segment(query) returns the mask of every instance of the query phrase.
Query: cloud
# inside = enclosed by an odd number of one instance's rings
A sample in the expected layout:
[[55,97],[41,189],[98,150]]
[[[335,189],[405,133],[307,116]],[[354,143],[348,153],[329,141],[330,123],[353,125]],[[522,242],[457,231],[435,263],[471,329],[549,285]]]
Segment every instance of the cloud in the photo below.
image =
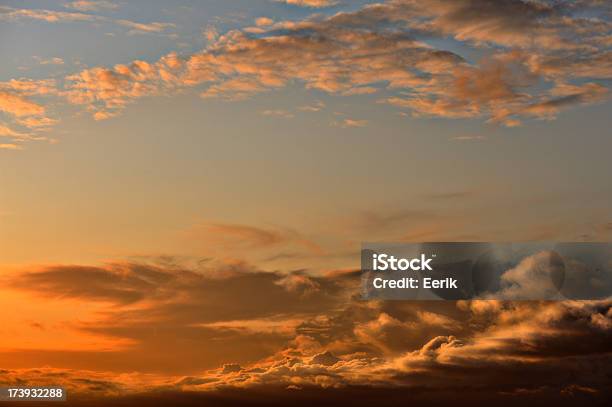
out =
[[153,23],[141,23],[128,20],[120,19],[122,20],[116,20],[117,24],[127,27],[131,29],[130,33],[144,32],[151,33],[157,33],[165,31],[166,29],[175,27],[175,25],[171,23],[151,22]]
[[277,315],[272,317],[259,319],[233,320],[199,324],[200,327],[216,329],[222,331],[233,331],[242,334],[265,333],[271,333],[280,334],[290,338],[295,334],[295,329],[304,322],[298,315],[290,316]]
[[367,126],[368,122],[368,120],[361,120],[346,118],[347,119],[343,119],[340,123],[336,122],[332,123],[335,127],[336,126],[344,128],[354,128],[363,127]]
[[294,114],[288,111],[280,109],[277,109],[273,110],[267,110],[260,112],[265,116],[273,116],[287,118],[293,118]]
[[[342,281],[308,276],[297,273],[264,272],[242,263],[204,262],[195,268],[181,266],[126,263],[111,264],[101,267],[71,266],[53,266],[32,268],[3,277],[3,298],[10,302],[14,295],[6,296],[6,289],[46,309],[57,309],[62,304],[80,304],[79,318],[62,320],[58,314],[38,314],[37,322],[55,327],[56,336],[63,332],[65,337],[52,351],[38,353],[16,350],[12,352],[44,364],[53,364],[56,358],[63,358],[68,366],[79,368],[93,365],[98,370],[109,368],[117,370],[162,371],[167,374],[194,372],[223,363],[239,363],[265,358],[272,348],[278,349],[293,336],[297,325],[334,307],[345,298]],[[71,348],[63,349],[61,345],[74,343],[78,339],[91,346],[78,355],[61,356]],[[169,352],[166,346],[181,337],[182,345]],[[110,341],[115,345],[110,349],[95,350]],[[157,364],[150,365],[151,352],[157,353]],[[241,328],[231,321],[247,321]],[[218,344],[203,350],[203,344]],[[88,314],[87,309],[97,310]]]
[[302,111],[309,112],[317,112],[323,110],[326,106],[324,102],[320,101],[317,101],[311,104],[300,106],[298,109]]
[[56,57],[49,58],[47,59],[40,57],[34,56],[36,57],[33,57],[39,64],[44,65],[62,65],[64,64],[64,60],[62,58]]
[[488,138],[482,135],[462,135],[460,136],[456,136],[451,138],[451,140],[456,141],[482,141],[487,139]]
[[[3,280],[5,284],[14,289],[35,294],[43,298],[74,299],[123,305],[140,303],[159,306],[170,311],[185,312],[194,318],[193,323],[202,322],[226,321],[244,317],[261,317],[316,309],[326,303],[336,303],[333,294],[339,293],[341,282],[308,276],[298,271],[289,273],[264,272],[241,262],[204,262],[195,269],[178,266],[166,266],[144,263],[114,263],[101,267],[75,266],[51,266],[22,271]],[[208,306],[225,303],[225,311],[208,311],[197,315]],[[251,305],[245,307],[243,294],[251,290],[260,294],[250,299]],[[185,308],[181,311],[180,304],[184,301],[197,303],[201,310]],[[303,299],[295,294],[305,294]]]
[[7,150],[20,150],[24,148],[20,145],[16,144],[11,144],[4,143],[0,144],[0,149]]
[[115,114],[130,101],[137,98],[162,93],[166,87],[170,88],[174,75],[174,71],[182,65],[175,55],[171,54],[154,65],[144,61],[135,61],[128,65],[116,65],[113,69],[99,68],[92,68],[67,77],[67,90],[65,94],[69,101],[75,104],[84,104],[96,114],[100,113],[97,118],[101,119],[111,117]]
[[514,299],[549,298],[553,298],[559,294],[563,281],[565,270],[565,265],[562,257],[555,252],[543,251],[523,259],[517,266],[509,270],[505,271],[501,277],[501,298]]
[[55,81],[50,79],[42,80],[12,79],[5,82],[0,82],[0,113],[4,113],[4,117],[0,121],[0,137],[12,138],[12,143],[5,143],[5,149],[23,149],[23,142],[44,141],[50,140],[43,133],[59,121],[50,117],[45,106],[41,101],[58,94]]
[[597,244],[591,243],[585,246],[579,243],[569,244],[562,243],[547,249],[543,248],[531,255],[519,258],[520,262],[514,266],[507,266],[499,269],[499,282],[489,284],[489,290],[478,295],[482,298],[496,298],[512,300],[553,299],[574,299],[605,298],[612,288],[612,281],[607,270],[609,269],[610,249],[603,244]]
[[20,95],[2,91],[0,91],[0,110],[15,116],[19,117],[37,115],[42,115],[45,111],[44,107],[27,99]]
[[[123,19],[116,20],[99,15],[77,12],[70,12],[41,9],[21,9],[4,6],[0,6],[0,20],[6,20],[10,21],[24,18],[43,21],[50,23],[77,22],[103,22],[112,23],[132,29],[128,33],[159,33],[176,26],[172,23],[156,22],[144,23]],[[104,8],[113,8],[107,6],[113,3],[102,1],[76,1],[71,3],[67,3],[67,6],[84,11],[95,11]]]
[[271,25],[275,22],[271,19],[266,17],[260,17],[255,20],[255,22],[258,27],[262,27]]
[[73,9],[84,12],[88,12],[106,10],[112,10],[116,9],[120,6],[110,1],[102,0],[79,0],[77,1],[73,1],[63,4],[67,8]]
[[599,102],[605,100],[609,91],[606,87],[595,83],[588,83],[578,86],[562,84],[557,85],[551,92],[551,97],[546,100],[527,106],[523,112],[541,118],[554,119],[561,110],[577,105],[585,105]]
[[[214,249],[217,253],[222,252],[226,252],[230,255],[238,250],[266,250],[270,249],[277,250],[281,247],[293,247],[302,251],[320,254],[323,250],[317,243],[295,231],[289,229],[256,227],[248,225],[217,223],[202,223],[190,228],[185,234],[192,244],[203,245],[209,250]],[[279,114],[274,113],[275,116]]]
[[63,21],[68,21],[72,22],[77,21],[93,21],[98,20],[96,16],[88,14],[73,12],[68,12],[37,9],[18,9],[6,6],[0,6],[0,19],[7,20],[13,20],[23,18],[45,21],[51,23],[55,23]]
[[276,0],[276,1],[285,3],[291,5],[303,7],[319,8],[330,7],[338,4],[338,1],[334,0]]
[[[118,109],[141,96],[157,94],[169,87],[205,86],[202,96],[239,100],[298,81],[308,88],[336,94],[355,95],[387,91],[392,94],[381,101],[409,111],[414,115],[453,118],[482,118],[508,126],[515,126],[528,117],[551,118],[563,107],[600,102],[607,97],[607,88],[594,82],[580,85],[570,83],[577,78],[576,69],[567,69],[551,58],[562,58],[570,66],[591,58],[598,70],[579,69],[580,78],[602,78],[610,76],[605,49],[594,39],[609,27],[598,23],[596,29],[585,28],[582,14],[587,10],[596,9],[597,5],[586,3],[580,8],[563,4],[556,8],[542,4],[505,1],[495,5],[473,1],[444,2],[434,1],[427,7],[408,1],[395,1],[363,7],[356,12],[343,12],[327,17],[315,17],[299,21],[260,25],[257,36],[238,30],[231,31],[217,38],[203,52],[182,58],[173,54],[149,65],[147,75],[130,75],[122,65],[113,69],[94,68],[69,77],[69,94],[73,102],[101,101],[103,106],[89,105],[91,110]],[[451,35],[473,48],[488,47],[490,43],[499,47],[478,63],[468,62],[464,57],[446,50],[437,49],[421,41],[419,37]],[[163,62],[170,57],[177,64],[170,69]],[[362,121],[346,121],[345,126],[364,125]],[[533,42],[525,39],[543,37],[547,40]],[[552,87],[540,86],[546,80]]]
[[[425,18],[424,29],[434,30],[452,35],[456,39],[461,41],[488,42],[512,46],[524,45],[532,42],[535,37],[535,41],[550,41],[556,38],[553,32],[543,39],[541,35],[546,34],[543,26],[555,19],[557,15],[561,15],[561,5],[558,10],[552,5],[542,2],[504,0],[499,2],[490,2],[482,0],[439,1],[435,0],[427,4],[411,2],[415,13]],[[530,36],[537,32],[540,36]]]
[[23,134],[19,133],[12,129],[6,126],[0,124],[0,137],[10,137],[19,138],[23,136]]
[[[257,392],[277,394],[281,388],[323,397],[329,391],[339,391],[347,398],[356,387],[367,391],[404,389],[403,394],[422,394],[427,403],[441,394],[453,394],[461,389],[466,398],[488,394],[497,399],[502,391],[514,402],[536,394],[548,400],[554,395],[588,394],[604,398],[609,384],[609,356],[612,330],[612,301],[517,302],[485,301],[436,302],[368,301],[359,300],[359,273],[350,272],[313,275],[303,272],[284,273],[263,271],[247,265],[203,260],[193,267],[169,261],[162,263],[114,263],[102,267],[54,266],[16,271],[5,278],[2,286],[37,297],[36,302],[78,300],[84,307],[91,303],[99,304],[94,321],[83,315],[77,320],[62,323],[84,333],[128,341],[130,345],[99,354],[89,353],[55,355],[72,369],[0,370],[0,381],[11,383],[19,376],[24,383],[47,383],[57,373],[59,382],[69,387],[76,397],[132,397],[140,393],[168,391],[198,395],[247,392],[253,401]],[[55,353],[37,352],[35,360],[47,365]],[[18,357],[34,357],[24,352],[13,352]],[[43,326],[50,326],[43,320],[36,321]]]
[[[423,386],[434,392],[463,389],[475,385],[478,391],[532,389],[544,386],[552,386],[561,390],[573,385],[584,386],[598,393],[605,385],[605,354],[611,347],[606,343],[610,330],[592,322],[594,314],[605,319],[610,307],[610,301],[605,302],[540,304],[532,303],[524,305],[508,303],[487,327],[464,338],[453,335],[434,335],[415,350],[382,358],[366,354],[338,355],[331,351],[315,347],[308,350],[296,346],[284,350],[275,358],[230,372],[212,370],[206,377],[205,384],[191,388],[210,389],[229,385],[234,387],[287,386],[328,388],[365,385],[372,386],[416,388]],[[404,324],[396,318],[382,313],[375,325],[365,324],[382,340],[386,340],[382,330],[400,327]],[[561,369],[576,365],[577,360],[582,360],[583,369],[576,382],[569,382],[559,374]],[[401,339],[403,331],[396,331],[394,335]],[[460,325],[452,324],[448,327],[455,330]],[[578,346],[576,341],[588,341]],[[538,377],[544,373],[548,374],[546,378]]]
[[376,319],[357,325],[354,330],[355,334],[359,340],[373,345],[385,353],[390,354],[405,349],[407,342],[416,342],[433,336],[458,330],[459,325],[458,322],[444,315],[428,311],[416,311],[413,315],[403,317],[403,321],[397,318],[391,316],[385,312],[381,312]]
[[[256,33],[237,29],[222,34],[210,33],[207,48],[191,55],[181,56],[171,53],[153,62],[139,61],[108,67],[94,67],[68,76],[62,94],[72,103],[83,106],[99,120],[115,116],[126,106],[142,97],[176,93],[185,88],[196,88],[202,97],[241,100],[260,93],[282,88],[291,83],[298,83],[309,89],[340,95],[384,94],[379,100],[416,117],[431,117],[481,119],[514,128],[528,118],[553,119],[562,109],[602,102],[610,96],[601,80],[612,76],[612,61],[602,37],[610,34],[609,23],[598,2],[560,2],[555,4],[506,0],[496,3],[478,0],[416,2],[405,0],[396,0],[366,6],[352,12],[342,12],[329,16],[316,15],[299,21],[272,22],[261,16]],[[3,7],[3,18],[31,17],[53,21],[99,19],[103,17],[79,13],[65,13],[42,10],[20,10]],[[449,35],[469,49],[483,55],[480,61],[428,44],[428,38],[445,38]],[[159,33],[173,27],[171,23],[142,23],[117,19],[115,23],[140,32]],[[347,127],[363,126],[365,121],[347,119],[338,125]],[[590,13],[599,17],[584,17]]]
[[57,93],[57,88],[55,80],[51,79],[34,80],[25,78],[18,79],[14,79],[4,82],[0,82],[0,90],[11,91],[27,96],[51,95]]
[[69,267],[58,266],[47,268],[39,271],[23,273],[11,283],[15,289],[28,289],[29,284],[36,284],[40,289],[40,294],[65,298],[87,298],[91,300],[110,301],[121,303],[130,303],[138,301],[154,293],[158,285],[176,277],[169,273],[152,268],[138,267],[126,270],[119,266],[112,266],[108,269],[91,267]]
[[[109,374],[99,373],[91,371],[75,371],[68,369],[55,369],[47,367],[46,368],[28,369],[20,369],[0,370],[0,382],[9,385],[19,385],[25,383],[39,383],[40,386],[60,386],[65,387],[68,392],[79,392],[92,394],[100,396],[105,395],[105,396],[121,394],[128,386],[119,382],[117,377]],[[124,376],[125,380],[129,377]]]

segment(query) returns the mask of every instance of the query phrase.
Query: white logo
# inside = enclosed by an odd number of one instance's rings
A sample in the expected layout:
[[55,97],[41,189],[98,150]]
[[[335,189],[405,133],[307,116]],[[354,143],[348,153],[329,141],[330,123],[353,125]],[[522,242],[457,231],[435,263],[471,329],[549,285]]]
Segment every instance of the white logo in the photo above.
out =
[[429,264],[434,259],[430,258],[427,258],[425,254],[421,254],[420,258],[414,258],[410,259],[402,258],[396,258],[395,256],[384,254],[373,254],[373,271],[384,271],[388,270],[395,271],[418,270],[433,270]]

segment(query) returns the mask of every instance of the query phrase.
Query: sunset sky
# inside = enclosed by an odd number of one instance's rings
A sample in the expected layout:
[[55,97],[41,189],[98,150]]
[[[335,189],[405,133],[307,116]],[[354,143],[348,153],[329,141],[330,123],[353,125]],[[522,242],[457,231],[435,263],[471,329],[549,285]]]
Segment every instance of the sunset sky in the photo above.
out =
[[236,389],[276,393],[281,401],[292,392],[347,391],[414,388],[436,389],[440,398],[478,382],[484,396],[570,401],[605,398],[611,385],[612,302],[505,303],[490,301],[424,303],[359,300],[359,249],[364,241],[609,241],[612,236],[612,153],[610,87],[612,76],[612,8],[608,1],[486,0],[425,1],[269,0],[143,1],[106,0],[24,1],[0,0],[0,310],[0,383],[60,383],[91,401],[128,397],[153,391],[195,392],[203,397]]

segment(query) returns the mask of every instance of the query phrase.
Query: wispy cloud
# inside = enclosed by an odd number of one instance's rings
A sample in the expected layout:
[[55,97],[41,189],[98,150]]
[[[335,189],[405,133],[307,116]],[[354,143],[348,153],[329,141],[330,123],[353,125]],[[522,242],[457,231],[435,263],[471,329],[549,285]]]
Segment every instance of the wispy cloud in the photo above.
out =
[[456,141],[462,142],[463,141],[482,141],[487,139],[485,136],[481,135],[459,135],[461,136],[456,136],[451,138],[451,140]]
[[[31,19],[44,21],[50,23],[81,22],[103,22],[112,23],[129,28],[132,33],[140,32],[145,33],[159,33],[175,26],[173,23],[157,22],[146,23],[123,19],[114,19],[104,16],[80,12],[70,12],[53,10],[39,9],[14,8],[6,6],[0,6],[0,19],[5,20]],[[112,4],[107,2],[78,1],[70,3],[74,8],[83,11],[97,11],[101,9],[101,4]],[[77,3],[77,7],[73,6]]]
[[44,58],[38,56],[34,56],[33,59],[39,63],[41,65],[61,65],[65,64],[63,59],[58,57]]
[[157,33],[165,31],[166,29],[175,27],[174,23],[164,23],[158,22],[146,23],[142,23],[126,20],[120,19],[122,20],[116,20],[117,24],[130,28],[132,30],[129,32],[140,32]]
[[317,101],[311,104],[300,106],[298,109],[302,111],[311,112],[317,112],[323,110],[326,106],[324,102],[321,101]]
[[355,128],[364,127],[368,125],[368,121],[367,120],[359,119],[354,119],[346,118],[339,122],[332,122],[332,125],[337,127],[348,128]]
[[7,20],[13,20],[26,18],[27,19],[42,20],[51,23],[82,21],[95,21],[100,17],[93,15],[75,12],[71,12],[37,9],[21,9],[4,6],[0,6],[0,19]]
[[244,255],[247,250],[264,251],[272,249],[277,250],[281,248],[291,247],[302,252],[321,254],[323,250],[316,242],[300,233],[290,229],[270,227],[259,227],[248,225],[204,222],[197,224],[185,232],[185,236],[193,244],[205,247],[207,251],[222,252],[229,256],[234,256],[237,250],[241,250]]
[[274,109],[272,110],[267,110],[260,112],[265,116],[273,116],[287,118],[292,118],[296,115],[286,110],[278,109]]
[[110,1],[104,0],[78,0],[65,3],[64,6],[67,8],[78,10],[83,12],[87,12],[107,10],[111,10],[118,9],[119,5]]
[[22,145],[6,143],[2,143],[1,145],[0,143],[0,149],[7,150],[20,150],[24,148],[21,146]]
[[297,6],[303,7],[318,8],[330,7],[338,4],[340,2],[337,0],[275,0],[275,1]]

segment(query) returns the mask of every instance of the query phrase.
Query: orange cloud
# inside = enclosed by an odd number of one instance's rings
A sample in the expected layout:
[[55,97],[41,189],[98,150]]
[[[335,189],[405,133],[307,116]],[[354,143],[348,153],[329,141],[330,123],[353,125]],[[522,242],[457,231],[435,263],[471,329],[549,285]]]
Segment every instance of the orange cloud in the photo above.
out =
[[3,143],[1,144],[0,145],[0,149],[7,150],[20,150],[24,148],[21,145],[9,143]]
[[[70,103],[83,106],[97,120],[112,118],[139,98],[179,92],[185,88],[196,88],[202,97],[240,100],[296,82],[307,88],[340,95],[386,94],[378,101],[397,107],[404,114],[451,118],[479,118],[509,127],[520,126],[525,119],[554,119],[563,109],[605,101],[609,96],[608,88],[600,81],[612,77],[612,67],[604,39],[611,31],[603,18],[586,18],[586,14],[602,15],[600,3],[587,1],[578,5],[507,1],[495,5],[484,0],[434,1],[425,3],[397,0],[365,6],[355,11],[270,24],[270,20],[260,16],[257,35],[240,29],[210,36],[207,49],[187,56],[171,53],[153,62],[137,60],[112,67],[94,67],[67,76],[61,90],[52,81],[12,80],[2,84],[0,108],[13,115],[44,115],[44,106],[29,99],[33,94],[65,97]],[[108,19],[88,14],[2,7],[2,19],[33,18],[50,21]],[[457,53],[435,47],[420,39],[448,37],[488,56],[477,63]],[[142,32],[162,32],[172,27],[172,23],[141,23],[123,19],[114,23]],[[363,127],[367,121],[348,119],[336,124],[342,127]],[[17,123],[32,128],[51,121],[30,119]],[[312,6],[330,2],[311,2]]]
[[[135,22],[131,20],[121,19],[115,20],[107,17],[79,12],[70,12],[41,9],[15,8],[7,6],[0,6],[0,19],[9,21],[21,19],[31,19],[44,21],[50,23],[73,22],[108,22],[127,27],[131,29],[130,33],[159,33],[164,31],[169,28],[176,27],[171,23],[154,22],[148,23]],[[72,8],[81,11],[97,11],[103,9],[111,9],[116,8],[115,4],[108,1],[96,0],[92,1],[74,1],[66,4],[66,8]]]
[[[225,391],[265,391],[317,389],[319,396],[330,389],[364,388],[369,392],[379,388],[412,390],[427,386],[432,393],[463,391],[478,382],[478,392],[508,392],[550,386],[558,391],[579,392],[575,386],[592,389],[593,394],[605,394],[612,322],[612,301],[549,302],[451,301],[442,302],[360,301],[358,272],[329,273],[324,276],[258,271],[248,267],[238,268],[205,261],[196,269],[179,264],[118,263],[101,267],[57,266],[15,271],[3,280],[2,308],[20,309],[1,330],[18,327],[18,336],[3,335],[0,359],[6,368],[0,371],[1,383],[49,383],[54,373],[61,374],[60,382],[74,392],[73,397],[129,397],[139,392],[171,390],[177,394],[188,391],[203,396]],[[40,365],[59,360],[64,369],[25,369],[24,359]],[[567,368],[578,373],[568,379]]]
[[24,97],[14,94],[2,91],[0,91],[0,110],[8,113],[12,115],[20,117],[24,116],[39,115],[43,114],[45,111],[44,107],[29,100]]
[[321,8],[334,6],[339,2],[335,0],[275,0],[281,2],[292,5],[303,7]]
[[119,7],[118,5],[110,1],[104,0],[78,0],[69,2],[64,5],[65,7],[78,10],[84,12],[100,11],[101,10],[107,9],[111,10]]
[[[276,23],[267,32],[262,23],[256,38],[238,29],[219,37],[203,52],[182,59],[173,54],[149,65],[146,75],[133,75],[133,68],[118,66],[113,69],[94,68],[69,77],[69,97],[74,103],[87,104],[93,111],[120,109],[132,100],[173,88],[207,84],[202,97],[221,97],[233,100],[244,99],[254,94],[282,87],[296,79],[307,88],[348,95],[368,94],[384,90],[403,93],[382,100],[393,105],[410,110],[413,114],[455,118],[484,118],[510,127],[519,125],[522,117],[551,117],[560,105],[567,106],[598,102],[607,96],[603,88],[596,91],[594,83],[584,96],[555,100],[550,92],[537,85],[545,79],[558,88],[578,77],[603,78],[612,75],[599,39],[605,26],[586,29],[577,9],[568,8],[563,20],[549,6],[529,3],[511,2],[495,5],[474,0],[455,2],[432,1],[429,8],[404,0],[368,6],[355,12],[339,13],[331,17]],[[479,64],[470,64],[461,56],[445,50],[438,50],[417,40],[420,34],[437,36],[449,34],[475,48],[496,44],[501,49]],[[595,69],[576,71],[584,59],[600,62]],[[527,41],[530,38],[541,38],[542,42]],[[563,60],[573,69],[563,68]],[[564,56],[552,58],[561,51]],[[344,125],[349,126],[359,123],[355,121]],[[176,62],[168,65],[169,58]]]
[[265,17],[260,17],[255,20],[255,24],[260,27],[272,25],[274,21],[272,19]]
[[[6,82],[0,82],[0,112],[4,112],[11,123],[0,122],[0,137],[7,137],[12,138],[14,143],[6,144],[4,148],[17,149],[23,148],[22,141],[42,141],[48,139],[38,133],[57,123],[56,119],[48,117],[44,105],[31,99],[35,97],[47,97],[58,94],[54,80],[43,80],[13,79]],[[25,128],[25,130],[15,130],[15,126]]]

